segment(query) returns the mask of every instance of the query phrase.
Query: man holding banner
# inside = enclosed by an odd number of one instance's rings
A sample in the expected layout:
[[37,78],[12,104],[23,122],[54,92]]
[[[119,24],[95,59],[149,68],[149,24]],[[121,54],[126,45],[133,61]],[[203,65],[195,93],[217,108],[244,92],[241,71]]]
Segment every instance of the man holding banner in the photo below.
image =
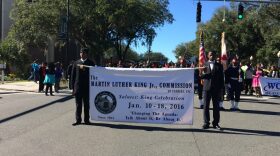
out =
[[223,66],[215,61],[215,52],[211,51],[207,54],[209,61],[205,63],[204,68],[204,70],[201,76],[201,77],[204,81],[203,92],[203,96],[205,101],[204,104],[205,104],[204,109],[204,123],[202,127],[204,129],[208,129],[210,124],[210,116],[209,109],[210,101],[212,98],[213,106],[213,117],[214,119],[212,123],[213,127],[217,129],[222,129],[219,125],[220,117],[220,111],[219,107],[220,95],[221,91],[224,87],[224,79]]
[[89,68],[85,67],[86,66],[92,66],[96,65],[92,61],[88,59],[88,54],[89,50],[87,48],[83,48],[82,50],[81,48],[80,55],[81,59],[77,60],[73,65],[71,77],[72,77],[72,81],[73,93],[71,94],[75,95],[76,109],[76,114],[75,112],[76,118],[76,122],[71,125],[75,126],[81,124],[82,118],[81,119],[82,107],[82,101],[84,104],[84,120],[85,124],[89,125],[90,124],[89,115]]

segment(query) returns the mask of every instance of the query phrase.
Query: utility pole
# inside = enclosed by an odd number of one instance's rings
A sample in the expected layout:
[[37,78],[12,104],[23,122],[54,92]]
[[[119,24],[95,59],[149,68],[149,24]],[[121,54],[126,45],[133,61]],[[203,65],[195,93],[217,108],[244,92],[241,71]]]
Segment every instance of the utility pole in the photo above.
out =
[[67,25],[66,40],[66,53],[65,58],[65,62],[68,66],[68,59],[69,45],[69,24],[70,26],[69,21],[70,6],[70,0],[67,0]]

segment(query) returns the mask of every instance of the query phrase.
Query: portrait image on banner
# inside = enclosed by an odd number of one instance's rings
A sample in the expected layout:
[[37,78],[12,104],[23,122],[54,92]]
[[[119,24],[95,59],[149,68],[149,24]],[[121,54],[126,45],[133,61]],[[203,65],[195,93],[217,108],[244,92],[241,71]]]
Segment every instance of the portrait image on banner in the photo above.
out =
[[175,124],[192,124],[193,120],[194,81],[194,69],[188,69],[175,68],[165,69],[163,68],[159,69],[114,68],[92,67],[90,69],[90,114],[92,120],[105,121],[131,122],[142,123],[152,123]]

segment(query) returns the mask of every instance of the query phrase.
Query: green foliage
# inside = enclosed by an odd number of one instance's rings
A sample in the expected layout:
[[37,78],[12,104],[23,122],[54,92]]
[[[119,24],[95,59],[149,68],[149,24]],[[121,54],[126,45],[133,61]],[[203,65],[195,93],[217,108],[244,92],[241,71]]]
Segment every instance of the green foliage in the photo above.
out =
[[24,77],[24,74],[26,70],[26,62],[28,62],[28,56],[24,48],[23,49],[23,44],[13,39],[9,38],[6,38],[0,45],[0,56],[1,54],[0,60],[1,58],[0,62],[4,61],[7,65],[8,66],[15,66],[17,69],[15,75],[16,73],[17,77]]
[[187,43],[182,43],[176,46],[176,48],[173,52],[175,55],[177,59],[181,56],[182,56],[187,59],[190,59],[192,56],[197,55],[198,55],[198,52],[196,41],[192,41]]
[[[204,32],[204,39],[205,47],[206,51],[213,50],[220,52],[221,50],[221,35],[224,31],[226,35],[226,41],[227,51],[229,55],[234,55],[236,54],[240,56],[241,60],[248,61],[251,54],[256,59],[256,63],[261,62],[268,65],[272,64],[276,64],[277,58],[276,54],[280,49],[280,41],[279,43],[280,35],[280,15],[279,4],[268,5],[264,5],[260,7],[245,6],[244,15],[245,13],[243,20],[238,20],[236,16],[237,14],[237,6],[232,3],[231,8],[225,10],[222,8],[217,9],[211,20],[198,26],[198,30],[196,33],[196,39],[186,44],[195,45],[193,49],[190,49],[191,53],[198,54],[199,46],[199,38],[201,30],[205,31]],[[176,57],[179,57],[181,54],[176,47],[175,51]],[[223,20],[224,10],[226,13],[226,17],[224,23]],[[179,46],[185,44],[180,44]]]
[[10,36],[22,42],[26,46],[35,46],[44,49],[47,45],[47,38],[50,36],[56,36],[58,29],[59,23],[59,19],[61,12],[61,8],[65,8],[65,5],[63,1],[55,0],[50,1],[42,0],[37,0],[36,3],[27,3],[23,0],[17,0],[11,14],[11,18],[15,21],[14,22],[12,29],[10,33]]
[[[115,48],[112,48],[108,49],[108,50],[104,52],[104,56],[105,60],[111,60],[111,58],[113,62],[117,62],[119,59],[118,54],[117,56],[117,52]],[[139,61],[140,57],[138,53],[130,49],[128,49],[126,56],[130,61],[134,61],[135,62]],[[123,47],[125,47],[124,45]]]
[[[156,36],[155,29],[163,25],[165,22],[172,23],[173,18],[167,7],[169,3],[168,0],[86,0],[70,0],[70,7],[69,34],[70,38],[78,41],[80,45],[89,47],[91,51],[91,55],[96,61],[98,64],[104,57],[104,52],[111,48],[115,48],[117,53],[118,59],[125,60],[130,46],[133,42],[136,46],[139,42],[143,45],[151,45],[154,37]],[[16,5],[12,12],[12,17],[15,21],[11,35],[14,38],[21,41],[26,47],[31,46],[36,46],[42,49],[46,49],[48,37],[56,37],[59,29],[61,18],[66,16],[67,5],[65,0],[37,0],[33,3],[28,3],[24,0],[16,0]]]
[[149,60],[150,62],[155,61],[162,61],[167,62],[168,60],[169,59],[162,54],[163,53],[157,52],[147,52],[145,53],[140,55],[140,60]]

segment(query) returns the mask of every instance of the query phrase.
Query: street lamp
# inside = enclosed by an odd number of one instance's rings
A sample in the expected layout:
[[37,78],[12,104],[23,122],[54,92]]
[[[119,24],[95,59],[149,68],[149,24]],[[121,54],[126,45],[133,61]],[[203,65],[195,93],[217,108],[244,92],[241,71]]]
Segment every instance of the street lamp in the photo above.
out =
[[278,60],[278,66],[280,69],[280,50],[277,54]]

